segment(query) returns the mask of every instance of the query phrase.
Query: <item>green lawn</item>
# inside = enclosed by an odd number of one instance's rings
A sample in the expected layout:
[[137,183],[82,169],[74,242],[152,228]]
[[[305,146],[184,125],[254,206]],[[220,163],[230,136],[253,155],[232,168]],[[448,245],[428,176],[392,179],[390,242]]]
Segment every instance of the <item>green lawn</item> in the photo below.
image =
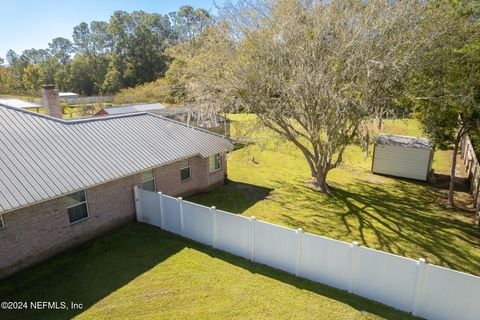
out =
[[0,282],[0,301],[60,301],[80,303],[84,305],[83,310],[16,312],[0,310],[0,319],[68,319],[74,317],[81,319],[259,319],[320,319],[408,319],[409,315],[363,298],[275,270],[187,240],[144,224],[132,223],[62,255]]
[[[362,245],[416,259],[423,257],[432,263],[474,274],[480,275],[480,232],[475,226],[474,216],[470,211],[459,209],[445,210],[446,191],[424,183],[370,174],[372,146],[368,160],[364,158],[364,152],[357,146],[348,147],[342,167],[332,170],[327,178],[333,189],[333,196],[324,195],[308,187],[306,183],[310,178],[308,166],[302,154],[292,145],[265,129],[257,128],[251,138],[255,143],[235,151],[228,156],[228,173],[231,183],[215,190],[188,199],[208,206],[215,205],[220,209],[249,216],[254,216],[258,219],[294,228],[300,227],[309,232],[349,242],[357,241]],[[382,132],[422,136],[418,123],[414,120],[386,120]],[[252,128],[255,118],[251,115],[232,115],[232,137],[245,140],[244,135]],[[448,174],[451,153],[446,151],[436,151],[433,167],[437,173]],[[459,202],[469,198],[467,194],[456,193]]]

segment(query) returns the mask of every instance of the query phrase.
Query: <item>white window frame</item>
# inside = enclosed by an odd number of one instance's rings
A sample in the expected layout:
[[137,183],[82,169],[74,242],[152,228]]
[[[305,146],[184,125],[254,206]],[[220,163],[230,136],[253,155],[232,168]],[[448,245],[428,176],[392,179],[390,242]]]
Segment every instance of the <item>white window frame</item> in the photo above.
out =
[[3,214],[0,214],[0,231],[6,228],[3,216]]
[[[186,182],[192,179],[192,170],[190,162],[190,158],[186,158],[188,159],[183,159],[180,161],[187,160],[187,166],[181,167],[180,169],[180,173],[181,183]],[[181,175],[181,170],[188,168],[189,170],[189,178],[182,180]]]
[[[215,154],[209,157],[208,162],[209,169],[209,173],[212,173],[222,170],[222,154],[220,153],[216,153],[218,154]],[[210,165],[210,158],[218,156],[219,158],[219,168],[217,169],[211,170]]]
[[[71,193],[72,194],[82,191],[84,192],[85,197],[85,201],[81,202],[71,206],[67,207],[67,216],[69,220],[69,224],[72,225],[76,224],[77,223],[82,222],[89,219],[90,218],[89,213],[89,207],[88,202],[87,193],[85,189],[84,189],[82,190],[81,190]],[[78,206],[85,203],[86,210],[87,212],[87,216],[81,219],[77,220],[73,222],[70,222],[70,218],[68,214],[68,209]]]
[[[146,170],[141,173],[149,171],[153,172],[152,173],[152,179],[146,180],[145,181],[141,181],[141,187],[143,190],[143,184],[146,182],[153,181],[153,184],[154,188],[153,192],[156,192],[156,183],[155,170],[153,169],[149,169],[151,170]],[[149,190],[148,190],[146,191],[151,191]]]

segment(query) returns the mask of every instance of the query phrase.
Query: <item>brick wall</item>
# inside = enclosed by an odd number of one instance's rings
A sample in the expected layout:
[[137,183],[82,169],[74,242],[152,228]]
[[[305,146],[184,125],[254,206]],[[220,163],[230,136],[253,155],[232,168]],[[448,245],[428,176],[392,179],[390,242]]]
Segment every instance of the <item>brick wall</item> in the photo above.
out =
[[[141,186],[141,180],[140,175],[134,175],[88,189],[86,193],[89,213],[89,219],[70,225],[64,198],[59,198],[40,203],[4,214],[5,229],[0,230],[0,279],[22,269],[101,234],[108,230],[135,219],[133,196],[133,185]],[[191,160],[191,172],[192,178],[186,182],[180,182],[180,163],[177,162],[154,169],[157,190],[173,196],[185,196],[210,189],[223,183],[226,170],[226,160],[222,157],[223,169],[213,173],[208,173],[208,159],[194,156]]]
[[172,163],[155,169],[154,173],[155,175],[156,190],[171,196],[186,196],[206,191],[223,184],[226,176],[227,165],[225,155],[221,156],[222,163],[221,170],[209,173],[208,158],[202,158],[198,156],[190,158],[191,174],[191,179],[181,182],[180,171],[181,167],[181,163],[179,162]]

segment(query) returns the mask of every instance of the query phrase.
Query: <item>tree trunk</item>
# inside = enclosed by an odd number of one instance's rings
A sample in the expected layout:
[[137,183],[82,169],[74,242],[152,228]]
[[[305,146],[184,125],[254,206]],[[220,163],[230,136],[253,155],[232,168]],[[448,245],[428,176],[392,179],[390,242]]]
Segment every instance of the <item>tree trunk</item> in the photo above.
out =
[[328,170],[323,170],[323,168],[319,168],[318,170],[317,168],[317,173],[314,177],[315,179],[315,183],[316,187],[318,187],[321,192],[330,194],[331,191],[326,180],[328,172]]
[[447,204],[450,208],[454,206],[454,196],[455,176],[456,169],[457,155],[458,151],[460,142],[462,140],[458,137],[455,142],[453,155],[452,156],[451,177],[449,188],[448,199]]

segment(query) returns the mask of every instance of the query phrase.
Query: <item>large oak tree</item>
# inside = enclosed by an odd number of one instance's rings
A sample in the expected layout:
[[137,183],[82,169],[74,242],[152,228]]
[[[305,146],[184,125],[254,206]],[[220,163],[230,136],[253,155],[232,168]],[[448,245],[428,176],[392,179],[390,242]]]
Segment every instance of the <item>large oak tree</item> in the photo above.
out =
[[[366,1],[356,0],[310,1],[288,0],[270,1],[241,1],[234,4],[228,2],[220,11],[219,32],[211,34],[220,39],[217,44],[209,53],[208,59],[189,59],[194,64],[203,64],[202,71],[189,77],[191,81],[202,87],[201,93],[215,94],[228,103],[236,103],[257,115],[265,125],[290,141],[302,151],[309,166],[316,185],[323,192],[330,192],[327,180],[328,172],[341,163],[346,146],[354,141],[360,133],[365,119],[373,117],[399,95],[398,89],[412,65],[412,61],[427,42],[434,41],[435,35],[426,36],[421,32],[426,6],[425,2],[413,0],[397,1],[375,0]],[[206,57],[204,48],[197,49]]]

